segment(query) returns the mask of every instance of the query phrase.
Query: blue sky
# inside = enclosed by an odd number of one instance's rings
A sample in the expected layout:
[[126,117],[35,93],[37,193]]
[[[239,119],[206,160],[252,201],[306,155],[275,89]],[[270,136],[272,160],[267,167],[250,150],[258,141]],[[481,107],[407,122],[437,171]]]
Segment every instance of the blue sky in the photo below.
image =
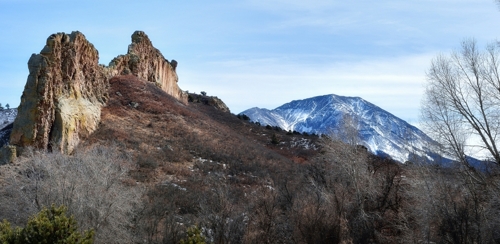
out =
[[0,0],[0,88],[0,103],[18,106],[28,73],[27,62],[32,53],[40,53],[49,34],[80,30],[99,51],[101,64],[108,64],[114,56],[126,53],[131,34],[136,30],[143,30],[166,58],[178,60],[179,87],[193,92],[205,91],[222,99],[234,114],[255,106],[271,109],[289,101],[327,94],[362,97],[401,118],[414,124],[418,123],[420,102],[426,81],[425,74],[433,57],[457,49],[464,38],[475,38],[481,46],[498,39],[500,18],[500,9],[494,0],[367,0],[345,1],[302,0],[178,1],[73,1],[51,0],[44,1]]

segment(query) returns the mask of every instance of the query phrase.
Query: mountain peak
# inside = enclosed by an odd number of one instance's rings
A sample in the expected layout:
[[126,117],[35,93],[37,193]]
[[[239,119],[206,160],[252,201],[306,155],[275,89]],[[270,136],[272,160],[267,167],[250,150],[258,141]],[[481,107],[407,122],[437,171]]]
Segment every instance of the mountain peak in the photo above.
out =
[[253,121],[265,125],[277,126],[286,130],[320,134],[331,134],[343,130],[346,125],[346,117],[357,131],[358,143],[365,146],[373,153],[380,155],[388,155],[394,159],[403,162],[409,160],[413,157],[422,157],[430,159],[431,155],[430,145],[434,145],[434,141],[417,128],[377,106],[359,97],[352,97],[330,94],[289,102],[271,110],[258,108],[247,109],[241,113],[246,115]]

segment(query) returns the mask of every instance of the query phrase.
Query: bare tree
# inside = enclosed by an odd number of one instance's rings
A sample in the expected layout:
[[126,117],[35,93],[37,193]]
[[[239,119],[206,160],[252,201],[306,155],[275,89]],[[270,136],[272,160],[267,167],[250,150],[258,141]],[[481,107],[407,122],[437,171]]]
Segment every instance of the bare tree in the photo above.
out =
[[433,60],[427,75],[428,82],[422,108],[422,115],[423,121],[431,135],[442,144],[446,152],[461,162],[469,165],[466,155],[481,150],[486,151],[491,158],[496,164],[500,166],[500,153],[498,148],[500,128],[500,64],[499,47],[496,43],[488,45],[485,51],[479,51],[475,40],[464,40],[462,44],[461,50],[448,55],[440,55]]
[[359,122],[356,117],[348,114],[344,114],[339,122],[338,127],[334,128],[329,131],[328,136],[334,140],[341,141],[351,146],[356,146],[362,142],[359,135]]
[[19,212],[33,213],[53,204],[67,206],[69,214],[74,216],[80,227],[85,229],[94,228],[96,235],[96,243],[126,243],[134,240],[134,231],[136,227],[134,223],[136,216],[135,209],[139,208],[140,200],[142,193],[140,187],[125,184],[128,174],[127,170],[132,162],[128,156],[111,147],[96,146],[86,150],[77,150],[73,156],[64,155],[59,153],[43,153],[32,151],[26,152],[26,158],[21,161],[26,169],[10,181],[12,185],[8,186],[13,192],[7,194],[17,194],[24,202],[19,207],[25,208],[10,214],[21,215]]

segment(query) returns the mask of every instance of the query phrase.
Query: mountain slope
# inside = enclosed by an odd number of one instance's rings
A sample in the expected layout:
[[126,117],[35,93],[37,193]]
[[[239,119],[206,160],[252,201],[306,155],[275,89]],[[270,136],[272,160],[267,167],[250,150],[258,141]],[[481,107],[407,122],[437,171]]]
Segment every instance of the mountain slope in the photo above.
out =
[[433,158],[430,147],[436,143],[420,130],[377,106],[359,97],[346,97],[331,94],[300,100],[296,100],[271,110],[258,108],[252,108],[240,113],[247,115],[253,121],[266,125],[277,126],[286,130],[322,134],[334,134],[341,137],[338,132],[342,133],[348,124],[352,124],[358,132],[359,143],[367,147],[370,151],[379,155],[388,155],[394,159],[403,162],[415,157]]

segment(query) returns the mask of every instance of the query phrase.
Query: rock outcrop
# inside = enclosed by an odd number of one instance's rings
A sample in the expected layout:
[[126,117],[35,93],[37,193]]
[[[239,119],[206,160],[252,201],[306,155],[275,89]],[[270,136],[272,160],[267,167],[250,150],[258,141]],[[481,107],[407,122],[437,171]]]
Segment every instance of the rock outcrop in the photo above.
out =
[[80,137],[87,135],[95,130],[99,123],[101,106],[106,102],[108,85],[105,68],[98,65],[98,52],[91,43],[87,41],[84,35],[79,32],[73,32],[69,35],[62,33],[53,34],[48,38],[45,46],[39,54],[33,54],[28,62],[29,74],[21,100],[11,137],[10,144],[22,147],[31,146],[44,149],[51,147],[66,152],[71,152],[78,142]]
[[127,55],[120,55],[111,62],[109,68],[98,64],[98,52],[82,33],[77,31],[70,34],[58,33],[50,36],[40,54],[33,54],[28,63],[29,73],[10,139],[10,144],[19,147],[25,147],[29,146],[42,149],[59,150],[69,154],[81,140],[97,129],[100,121],[101,107],[105,105],[108,95],[109,79],[115,75],[129,73],[146,80],[153,82],[164,91],[183,102],[187,104],[187,95],[177,85],[178,78],[174,68],[178,65],[176,61],[168,62],[158,50],[152,46],[151,42],[145,33],[137,30],[132,36],[132,43],[129,47]]
[[187,94],[181,90],[177,84],[178,80],[178,77],[175,70],[177,66],[177,61],[173,60],[170,62],[166,59],[164,57],[158,49],[154,48],[148,36],[143,31],[135,31],[132,36],[132,44],[129,45],[128,52],[126,55],[121,55],[117,57],[110,62],[109,67],[112,76],[119,75],[133,74],[139,78],[144,79],[151,82],[155,82],[158,86],[168,94],[186,103],[187,101]]
[[211,106],[218,110],[225,112],[230,113],[230,111],[226,104],[220,99],[218,97],[214,96],[209,96],[201,94],[189,93],[188,96],[188,100],[189,102],[200,103]]

